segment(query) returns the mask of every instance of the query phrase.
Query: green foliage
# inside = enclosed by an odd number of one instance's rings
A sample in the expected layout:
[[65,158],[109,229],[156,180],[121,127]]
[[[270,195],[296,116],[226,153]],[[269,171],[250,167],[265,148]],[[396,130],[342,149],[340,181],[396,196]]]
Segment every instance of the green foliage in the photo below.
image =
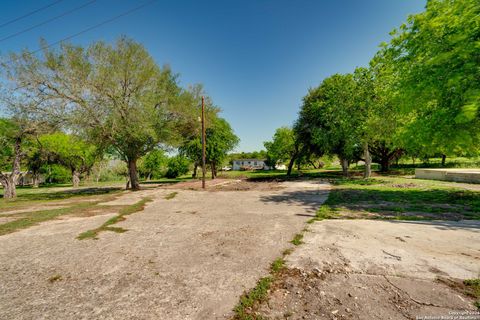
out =
[[139,167],[139,173],[148,179],[157,179],[161,178],[164,174],[168,159],[163,150],[157,149],[151,151],[142,158]]
[[92,44],[86,48],[65,43],[58,49],[46,47],[41,58],[27,54],[12,55],[11,63],[6,65],[7,73],[20,89],[15,94],[30,97],[29,93],[35,92],[37,104],[26,104],[21,111],[38,119],[45,119],[52,122],[61,119],[62,124],[74,132],[83,136],[99,148],[113,148],[122,160],[129,163],[129,172],[132,189],[139,189],[136,161],[161,144],[178,145],[183,137],[193,134],[197,122],[198,99],[195,95],[199,90],[193,92],[181,89],[177,83],[176,76],[168,67],[160,68],[142,45],[122,36],[115,44],[111,45],[101,41]]
[[43,135],[38,138],[43,152],[47,153],[50,161],[64,166],[72,171],[76,171],[80,173],[83,173],[88,171],[99,157],[100,153],[98,149],[93,145],[88,143],[76,136],[66,134],[59,132]]
[[[239,138],[234,133],[229,123],[223,118],[216,117],[210,120],[210,125],[206,130],[206,162],[212,165],[215,171],[217,166],[222,164],[227,157],[227,154],[237,146],[239,142]],[[180,149],[181,154],[189,158],[193,163],[201,164],[202,160],[202,145],[201,136],[200,133],[186,141]]]
[[359,150],[361,141],[359,135],[359,114],[356,104],[356,83],[354,77],[350,74],[342,75],[336,74],[323,80],[319,87],[309,90],[308,96],[304,97],[299,117],[295,125],[295,131],[301,142],[307,147],[310,152],[318,155],[329,154],[334,154],[347,161],[352,161],[358,158]]
[[42,167],[42,171],[44,172],[45,177],[45,181],[48,183],[61,183],[59,184],[67,183],[71,182],[72,177],[71,172],[70,170],[63,166],[58,164],[52,164],[50,165],[46,165]]
[[291,243],[297,246],[303,244],[303,234],[299,233],[297,235],[296,233],[294,237],[291,241]]
[[408,142],[407,147],[414,152],[431,154],[437,152],[445,154],[477,154],[480,138],[478,109],[480,106],[480,74],[478,70],[480,55],[479,41],[480,37],[480,7],[477,0],[429,0],[425,12],[409,17],[408,22],[392,32],[392,38],[379,55],[389,62],[396,76],[395,87],[398,93],[397,100],[402,106],[402,113],[411,116],[404,129],[404,138]]
[[104,223],[98,228],[86,231],[78,235],[77,238],[78,240],[93,239],[97,239],[98,233],[105,231],[112,231],[118,233],[123,233],[127,231],[126,229],[118,227],[112,227],[112,225],[125,220],[125,216],[144,210],[146,204],[152,201],[152,199],[148,197],[145,197],[136,203],[128,206],[123,207],[119,212],[119,214],[111,218]]
[[14,153],[13,146],[15,137],[18,130],[18,126],[12,121],[8,119],[0,118],[0,170],[11,170],[12,161]]
[[271,269],[272,273],[277,273],[284,269],[285,267],[285,260],[282,258],[277,258],[271,265]]
[[168,178],[176,178],[187,173],[188,173],[190,164],[188,159],[184,157],[179,155],[180,156],[171,157],[168,161],[167,167],[167,171],[165,175]]
[[267,158],[270,163],[274,165],[287,162],[292,158],[298,153],[298,147],[296,143],[296,139],[294,131],[288,127],[279,127],[276,131],[273,137],[273,140],[264,142],[264,145],[267,151]]
[[235,318],[239,320],[255,320],[260,318],[255,315],[250,313],[249,310],[257,303],[264,301],[267,297],[268,291],[272,283],[273,278],[269,277],[264,277],[259,280],[255,288],[253,288],[250,292],[246,293],[241,296],[239,304],[234,308]]

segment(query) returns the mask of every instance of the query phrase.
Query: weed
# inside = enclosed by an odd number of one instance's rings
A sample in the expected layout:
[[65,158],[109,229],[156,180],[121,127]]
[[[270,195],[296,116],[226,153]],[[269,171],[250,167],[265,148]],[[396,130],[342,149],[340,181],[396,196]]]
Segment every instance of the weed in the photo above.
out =
[[285,260],[282,258],[277,258],[271,265],[271,269],[272,273],[277,273],[285,268]]
[[153,201],[150,197],[146,197],[132,205],[127,206],[123,208],[119,211],[119,214],[109,219],[98,228],[86,231],[78,235],[77,238],[78,240],[91,239],[98,239],[98,234],[103,231],[110,231],[118,233],[123,233],[128,230],[120,227],[113,227],[111,226],[117,223],[126,220],[125,216],[143,210],[147,202]]
[[179,193],[177,192],[173,192],[171,193],[170,193],[167,195],[165,197],[166,200],[170,200],[174,198],[175,198],[175,196]]
[[245,293],[241,296],[239,304],[234,308],[235,315],[235,319],[240,320],[258,320],[263,319],[251,311],[256,303],[263,302],[266,298],[270,287],[272,283],[273,279],[272,277],[265,277],[260,279],[255,287],[250,291]]
[[474,303],[475,306],[479,309],[480,309],[480,278],[476,278],[478,279],[468,279],[463,281],[463,285],[464,284],[466,288],[467,294],[477,299]]
[[301,244],[303,244],[303,234],[297,233],[291,241],[291,243],[297,246]]

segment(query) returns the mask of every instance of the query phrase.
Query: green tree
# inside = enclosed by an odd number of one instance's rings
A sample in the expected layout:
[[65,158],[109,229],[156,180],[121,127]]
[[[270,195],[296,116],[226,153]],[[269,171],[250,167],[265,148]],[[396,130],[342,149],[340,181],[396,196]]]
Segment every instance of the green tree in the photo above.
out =
[[35,124],[30,123],[19,119],[10,119],[0,118],[0,182],[4,189],[4,198],[16,198],[16,186],[21,174],[21,167],[24,163],[26,157],[32,145],[32,137],[37,130]]
[[[235,134],[229,123],[224,118],[216,117],[210,120],[210,125],[206,130],[206,161],[210,166],[213,180],[217,175],[218,166],[227,158],[228,152],[232,151],[239,143],[239,139]],[[202,160],[202,149],[201,136],[196,135],[191,139],[186,141],[179,151],[194,163],[194,169],[193,176],[196,177],[197,166],[201,164]]]
[[295,136],[295,132],[291,128],[287,127],[279,127],[276,131],[273,137],[273,140],[264,142],[264,145],[267,151],[267,158],[274,166],[279,163],[289,162],[288,168],[287,175],[290,175],[295,161],[299,154],[299,145]]
[[140,172],[144,175],[147,180],[153,178],[157,179],[161,177],[168,160],[168,159],[163,150],[159,149],[156,149],[151,151],[147,154],[141,159]]
[[325,79],[317,88],[311,89],[303,101],[299,116],[294,128],[300,142],[304,144],[306,149],[309,152],[320,156],[324,154],[334,154],[339,157],[342,167],[343,174],[347,177],[349,164],[353,161],[357,159],[359,155],[360,141],[358,134],[358,113],[355,107],[355,94],[356,84],[353,75],[349,74],[344,75],[336,74]]
[[[411,120],[405,124],[403,135],[408,143],[408,149],[421,150],[425,153],[459,154],[478,153],[479,137],[480,78],[479,68],[480,54],[479,42],[480,36],[480,6],[478,0],[429,0],[423,13],[410,16],[407,23],[392,32],[392,40],[382,49],[382,54],[393,62],[394,71],[397,75],[396,89],[399,93],[398,98],[402,108],[402,112],[409,115]],[[407,138],[414,136],[414,140]]]
[[78,187],[80,182],[81,175],[88,172],[97,160],[101,159],[101,152],[94,145],[86,143],[86,142],[75,136],[58,132],[51,134],[43,135],[39,137],[39,141],[42,147],[43,152],[47,154],[51,162],[62,165],[70,170],[71,174],[73,187]]
[[192,110],[191,93],[180,89],[176,82],[176,77],[168,67],[160,68],[143,46],[123,36],[113,46],[99,41],[86,48],[63,43],[59,50],[46,48],[41,59],[27,53],[11,55],[10,64],[5,67],[9,76],[19,89],[18,94],[28,94],[34,91],[39,97],[39,103],[24,111],[49,120],[61,119],[72,131],[88,138],[90,142],[101,148],[111,145],[128,165],[131,187],[135,190],[140,188],[137,171],[137,160],[162,144],[179,144],[182,136],[188,134],[197,120]]
[[168,160],[166,176],[168,178],[176,178],[187,173],[188,173],[190,164],[189,161],[186,157],[179,155],[172,157]]

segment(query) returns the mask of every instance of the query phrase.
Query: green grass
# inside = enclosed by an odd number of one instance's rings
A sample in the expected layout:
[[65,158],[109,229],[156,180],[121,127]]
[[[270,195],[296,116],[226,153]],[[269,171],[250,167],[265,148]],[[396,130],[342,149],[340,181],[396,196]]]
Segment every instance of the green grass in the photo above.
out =
[[77,238],[78,240],[93,239],[98,239],[98,233],[105,231],[110,231],[118,233],[123,233],[128,230],[120,227],[112,227],[112,225],[125,220],[125,216],[132,214],[136,212],[142,211],[147,203],[152,201],[152,198],[146,197],[134,204],[125,207],[119,210],[119,214],[109,219],[105,222],[98,228],[86,231],[78,235]]
[[0,198],[0,211],[6,211],[16,209],[26,208],[42,204],[53,204],[59,201],[70,200],[75,201],[80,198],[88,200],[90,198],[94,198],[105,195],[114,194],[121,192],[123,188],[112,186],[107,187],[94,187],[75,189],[69,187],[65,188],[53,187],[43,187],[39,188],[23,187],[17,188],[17,198],[13,199],[8,199]]
[[174,198],[175,198],[175,196],[179,193],[177,192],[173,192],[171,193],[170,193],[167,195],[165,197],[166,200],[170,200]]
[[271,265],[271,269],[272,273],[277,273],[285,268],[285,262],[284,258],[277,258]]
[[259,280],[257,284],[253,289],[246,293],[241,296],[239,304],[234,308],[235,315],[234,319],[239,320],[260,320],[263,318],[253,313],[252,309],[254,305],[263,301],[267,298],[268,291],[273,281],[273,277],[264,277]]
[[291,241],[291,243],[297,246],[301,244],[303,244],[303,234],[299,233],[294,236],[294,237]]
[[467,291],[466,293],[471,296],[475,298],[477,300],[473,303],[479,310],[480,308],[480,278],[476,278],[478,279],[468,279],[463,281]]
[[85,203],[80,203],[63,208],[30,212],[23,213],[12,215],[10,216],[14,217],[18,217],[18,219],[5,223],[0,225],[0,236],[14,232],[21,229],[25,229],[38,224],[42,222],[58,218],[59,217],[65,215],[80,213],[83,211],[90,209],[96,206],[98,202],[83,202]]
[[360,218],[406,220],[454,220],[467,219],[480,220],[480,192],[460,188],[456,183],[430,180],[423,180],[401,177],[393,177],[384,176],[365,180],[359,178],[347,179],[339,178],[330,180],[334,186],[324,204],[318,210],[315,218],[311,219],[309,223],[319,220],[341,218]]

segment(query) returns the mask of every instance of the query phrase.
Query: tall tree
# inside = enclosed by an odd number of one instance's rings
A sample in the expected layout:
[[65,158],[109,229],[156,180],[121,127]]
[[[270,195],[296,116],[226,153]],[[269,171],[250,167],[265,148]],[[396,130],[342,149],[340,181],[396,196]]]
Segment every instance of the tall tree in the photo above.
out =
[[316,88],[310,90],[306,97],[304,97],[298,120],[295,125],[295,130],[301,142],[312,152],[318,155],[327,154],[334,154],[338,156],[340,160],[344,176],[348,176],[348,168],[350,163],[358,157],[359,141],[357,126],[357,122],[358,113],[355,107],[355,91],[356,85],[353,76],[349,74],[344,75],[336,74],[327,78]]
[[405,137],[415,136],[415,141],[408,139],[412,149],[423,149],[426,153],[458,154],[477,153],[480,140],[479,122],[480,92],[480,52],[478,44],[480,40],[480,5],[478,0],[429,0],[423,13],[410,16],[406,24],[393,31],[391,41],[385,45],[382,54],[391,60],[398,77],[396,88],[404,113],[412,115],[412,119],[405,127]]
[[[209,126],[206,130],[206,161],[210,166],[213,180],[217,174],[218,167],[226,158],[229,152],[233,150],[239,143],[239,139],[235,134],[229,123],[224,118],[216,117],[209,121]],[[202,157],[202,148],[201,137],[197,135],[186,141],[180,149],[180,152],[189,158],[194,164],[194,176],[196,176],[196,167],[201,163]]]
[[274,166],[279,163],[289,162],[288,167],[287,176],[291,175],[292,168],[299,154],[299,144],[296,138],[295,133],[292,128],[286,127],[279,127],[276,131],[273,137],[272,141],[267,141],[263,143],[267,151],[267,157]]
[[69,169],[72,175],[72,183],[73,187],[78,187],[80,182],[81,176],[89,171],[95,163],[95,162],[101,158],[101,151],[93,145],[86,142],[75,136],[58,132],[51,134],[39,136],[39,141],[42,147],[42,152],[46,153],[51,162],[60,164]]
[[176,77],[168,67],[160,68],[143,46],[123,36],[113,46],[99,41],[86,48],[65,43],[57,50],[45,47],[43,57],[39,58],[25,52],[19,55],[11,54],[10,64],[6,66],[10,77],[20,89],[18,94],[27,94],[32,91],[43,99],[29,111],[41,117],[52,119],[62,119],[68,127],[86,137],[99,148],[107,145],[113,147],[128,166],[131,188],[135,190],[140,188],[137,171],[137,160],[161,144],[178,143],[185,132],[190,130],[194,121],[193,114],[188,112],[191,106],[183,103],[190,95],[177,86]]

